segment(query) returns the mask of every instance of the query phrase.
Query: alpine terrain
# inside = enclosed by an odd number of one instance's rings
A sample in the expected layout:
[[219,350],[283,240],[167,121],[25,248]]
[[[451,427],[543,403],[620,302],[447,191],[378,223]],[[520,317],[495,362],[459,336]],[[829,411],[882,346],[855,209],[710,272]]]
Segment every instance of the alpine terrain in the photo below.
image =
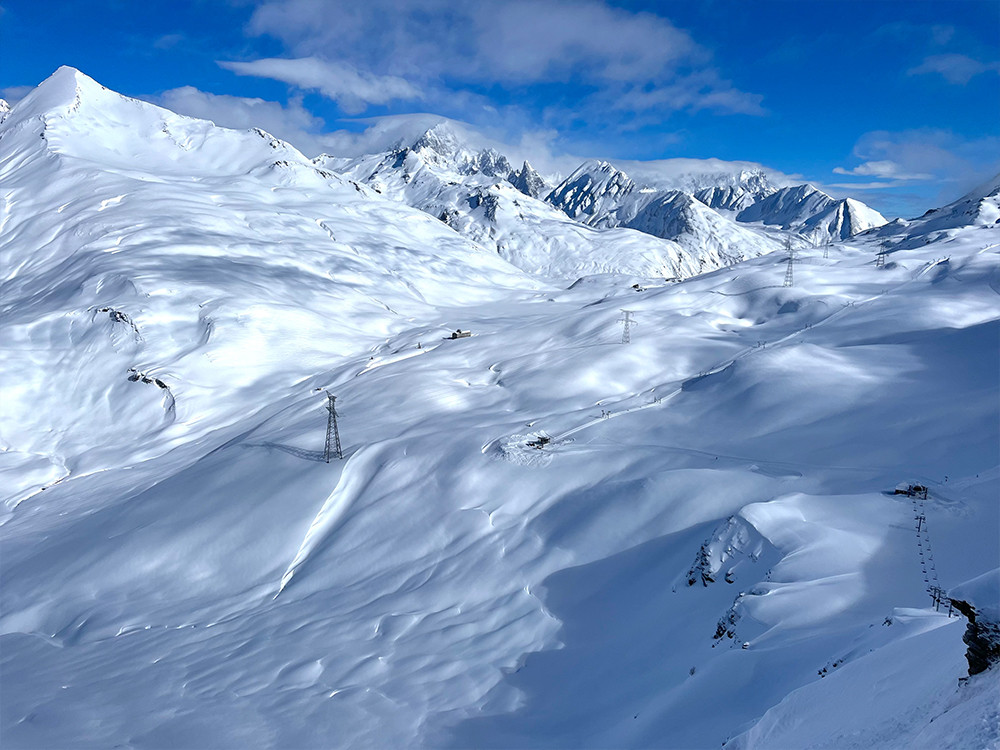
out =
[[488,747],[507,748],[972,748],[1000,743],[1000,503],[1000,348],[1000,210],[997,180],[917,219],[889,221],[854,199],[836,200],[807,185],[782,185],[743,167],[666,184],[596,160],[563,177],[511,162],[497,149],[471,149],[446,125],[430,127],[381,154],[310,157],[261,130],[229,130],[120,95],[65,66],[0,115],[0,731],[4,748]]

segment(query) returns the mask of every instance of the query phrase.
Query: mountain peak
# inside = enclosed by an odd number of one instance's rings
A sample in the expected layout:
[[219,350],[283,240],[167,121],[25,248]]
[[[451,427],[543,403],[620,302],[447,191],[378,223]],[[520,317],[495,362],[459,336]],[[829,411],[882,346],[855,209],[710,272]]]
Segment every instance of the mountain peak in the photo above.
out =
[[547,200],[572,218],[588,223],[588,217],[592,220],[609,210],[624,197],[636,189],[635,183],[623,172],[607,161],[594,159],[585,162],[549,194]]
[[417,152],[428,150],[432,151],[442,156],[452,156],[457,152],[465,150],[455,130],[447,122],[443,121],[432,126],[422,133],[410,146],[410,150]]
[[19,120],[54,112],[68,113],[77,110],[83,100],[93,100],[105,96],[121,97],[77,69],[67,66],[61,66],[20,101],[11,111]]
[[488,177],[505,178],[514,171],[506,157],[494,148],[488,146],[478,151],[461,137],[461,133],[446,121],[442,121],[425,130],[410,146],[398,145],[397,150],[417,154],[425,164],[431,165],[463,175],[481,174]]
[[548,185],[538,172],[525,160],[521,168],[509,175],[508,179],[513,186],[521,192],[532,197],[537,198],[548,190]]
[[777,189],[762,170],[742,170],[728,179],[720,179],[717,185],[703,188],[694,193],[695,198],[711,208],[723,211],[737,212],[742,211],[761,199],[775,193]]
[[471,161],[467,163],[466,168],[470,173],[480,173],[490,177],[506,178],[514,171],[510,163],[504,155],[492,148],[486,148],[475,155]]
[[258,129],[242,131],[219,127],[209,121],[179,115],[156,105],[116,93],[74,68],[64,65],[25,96],[3,121],[3,128],[34,148],[65,157],[78,158],[114,169],[147,171],[159,174],[233,174],[269,166],[279,161],[304,164],[309,162],[298,150]]
[[996,174],[993,178],[982,184],[963,197],[963,200],[978,200],[993,197],[1000,195],[1000,174]]

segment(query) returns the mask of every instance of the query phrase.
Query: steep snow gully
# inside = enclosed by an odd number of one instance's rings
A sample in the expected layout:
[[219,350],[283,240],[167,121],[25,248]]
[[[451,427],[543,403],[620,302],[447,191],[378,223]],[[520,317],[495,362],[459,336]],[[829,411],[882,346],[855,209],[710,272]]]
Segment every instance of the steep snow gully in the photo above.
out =
[[[62,69],[16,105],[0,125],[0,342],[0,495],[0,738],[4,747],[289,747],[970,748],[999,743],[996,667],[968,676],[968,619],[933,603],[921,569],[910,486],[927,488],[919,506],[941,588],[976,613],[978,639],[1000,618],[1000,464],[997,185],[991,184],[918,220],[889,222],[818,249],[798,245],[793,285],[785,286],[786,256],[749,252],[742,262],[678,281],[612,272],[592,227],[581,258],[560,243],[558,267],[603,271],[566,280],[533,276],[443,221],[311,160],[261,131],[232,131],[119,96],[72,69]],[[323,460],[326,392],[336,395],[345,459]],[[722,182],[704,198],[735,212],[757,197]],[[564,229],[573,222],[520,192],[538,220]],[[637,321],[629,344],[621,343],[621,310]],[[752,231],[778,247],[783,230],[769,225]],[[642,232],[614,230],[643,253]]]

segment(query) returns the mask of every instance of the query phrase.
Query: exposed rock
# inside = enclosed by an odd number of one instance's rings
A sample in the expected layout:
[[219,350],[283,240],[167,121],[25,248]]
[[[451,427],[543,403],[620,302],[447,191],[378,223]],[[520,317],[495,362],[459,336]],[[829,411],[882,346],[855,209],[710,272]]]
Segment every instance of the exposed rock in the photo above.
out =
[[952,598],[952,605],[968,619],[968,624],[962,641],[967,645],[966,657],[969,665],[969,677],[981,673],[989,669],[1000,661],[1000,621],[989,618],[967,601]]
[[511,173],[508,179],[513,186],[521,192],[534,198],[538,198],[549,190],[549,187],[539,173],[525,160],[521,169]]

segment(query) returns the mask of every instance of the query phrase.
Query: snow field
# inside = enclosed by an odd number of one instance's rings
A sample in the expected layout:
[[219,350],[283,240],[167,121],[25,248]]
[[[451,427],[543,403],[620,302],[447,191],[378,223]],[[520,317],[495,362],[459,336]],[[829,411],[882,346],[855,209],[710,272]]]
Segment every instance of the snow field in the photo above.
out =
[[[63,73],[29,105],[47,113],[43,140],[33,119],[4,123],[3,328],[3,476],[0,722],[10,746],[720,747],[857,746],[904,741],[958,747],[997,741],[987,698],[993,676],[955,685],[964,670],[961,621],[931,610],[920,571],[909,499],[885,494],[902,480],[920,480],[931,489],[927,511],[941,583],[948,589],[995,568],[997,556],[997,272],[996,229],[960,228],[925,246],[894,250],[886,269],[874,269],[874,237],[801,253],[788,289],[780,253],[639,293],[611,275],[558,286],[534,280],[430,217],[314,168],[258,133],[233,133],[114,98],[77,74]],[[345,461],[323,462],[324,388],[337,395]],[[688,575],[708,542],[714,582],[687,586]],[[622,308],[637,311],[632,344],[620,345]],[[168,389],[128,378],[129,368],[163,380]],[[557,439],[540,451],[523,444],[543,432]],[[137,138],[100,133],[141,123]],[[713,638],[722,620],[736,635]],[[473,337],[445,340],[459,326]]]

